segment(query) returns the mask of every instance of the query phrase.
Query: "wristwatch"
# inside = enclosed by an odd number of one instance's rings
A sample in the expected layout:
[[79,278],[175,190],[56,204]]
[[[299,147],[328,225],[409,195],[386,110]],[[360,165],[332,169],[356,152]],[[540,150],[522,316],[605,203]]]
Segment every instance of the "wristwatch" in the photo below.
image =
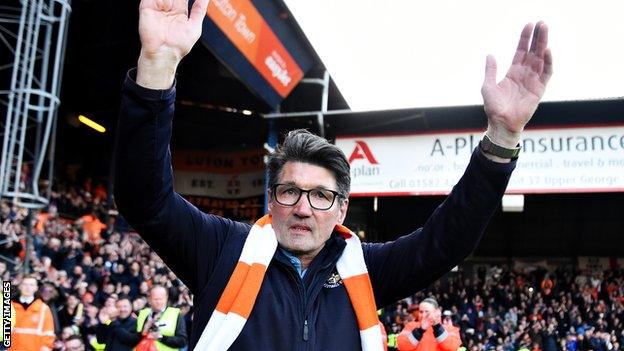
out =
[[480,149],[485,153],[503,158],[508,159],[514,160],[518,158],[521,148],[520,143],[514,148],[507,148],[500,145],[494,143],[488,136],[484,134],[483,138],[479,144]]

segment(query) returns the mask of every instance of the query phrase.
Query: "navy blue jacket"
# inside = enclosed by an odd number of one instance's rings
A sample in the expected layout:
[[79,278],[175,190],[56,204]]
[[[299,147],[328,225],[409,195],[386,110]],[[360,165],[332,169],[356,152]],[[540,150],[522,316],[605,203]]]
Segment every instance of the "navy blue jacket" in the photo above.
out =
[[136,345],[140,341],[140,337],[136,341],[136,319],[130,316],[129,318],[123,319],[119,318],[113,321],[108,325],[103,323],[99,323],[96,329],[97,342],[106,345],[104,349],[106,351],[110,350],[117,351],[132,351]]
[[[237,262],[250,225],[201,212],[174,191],[169,147],[174,110],[175,88],[167,90],[151,90],[140,87],[134,81],[135,71],[131,71],[124,85],[118,134],[115,195],[119,211],[194,294],[194,316],[190,341],[191,349],[197,342]],[[362,244],[378,307],[391,304],[426,287],[464,259],[476,246],[491,216],[498,206],[515,163],[501,164],[490,161],[476,150],[465,173],[450,195],[434,212],[423,227],[392,242]],[[360,339],[355,315],[343,284],[324,284],[335,270],[335,264],[345,245],[344,240],[333,235],[311,264],[302,280],[286,257],[278,249],[269,266],[251,316],[230,350],[361,350]]]

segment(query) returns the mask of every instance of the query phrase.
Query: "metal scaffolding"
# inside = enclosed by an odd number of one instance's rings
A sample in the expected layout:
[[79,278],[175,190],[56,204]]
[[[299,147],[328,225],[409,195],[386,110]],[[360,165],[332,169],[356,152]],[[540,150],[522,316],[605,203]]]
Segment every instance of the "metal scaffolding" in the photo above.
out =
[[47,180],[51,186],[54,154],[54,145],[48,146],[54,142],[57,109],[60,103],[59,97],[69,15],[71,10],[70,0],[20,0],[20,6],[0,6],[0,45],[4,44],[14,56],[13,64],[0,65],[0,69],[12,69],[11,84],[9,90],[0,90],[0,103],[6,105],[6,118],[4,122],[2,149],[0,168],[0,195],[18,206],[30,209],[41,209],[49,203],[47,197],[40,193],[39,184],[48,149]]
[[[26,255],[21,269],[27,274],[30,270],[30,252],[32,245],[32,221],[33,211],[45,207],[48,203],[53,174],[55,133],[57,110],[60,102],[59,98],[68,22],[68,18],[71,10],[70,0],[20,0],[20,6],[0,5],[0,46],[6,46],[4,51],[12,53],[14,57],[13,64],[0,63],[0,70],[12,70],[10,89],[0,91],[0,104],[6,105],[6,116],[2,133],[2,144],[0,168],[0,197],[5,198],[16,206],[25,208],[29,211],[23,222],[26,226]],[[46,156],[48,150],[47,179],[47,197],[40,193],[39,187],[41,174]],[[4,259],[15,265],[21,262],[0,255],[0,259]],[[13,240],[20,238],[8,237],[0,243]]]

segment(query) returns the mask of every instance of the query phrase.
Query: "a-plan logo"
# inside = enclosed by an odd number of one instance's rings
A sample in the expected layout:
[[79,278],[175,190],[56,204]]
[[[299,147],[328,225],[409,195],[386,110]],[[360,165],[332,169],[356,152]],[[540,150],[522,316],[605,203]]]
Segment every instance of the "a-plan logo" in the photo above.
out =
[[[379,163],[373,154],[366,141],[356,140],[354,149],[348,159],[348,163],[352,165],[351,170],[351,175],[353,179],[362,176],[370,176],[379,175],[380,169],[378,165]],[[360,166],[354,167],[354,162],[357,164]],[[366,162],[356,162],[354,161],[361,160]]]
[[357,141],[356,139],[354,149],[349,158],[348,161],[351,164],[354,160],[359,159],[365,159],[371,164],[378,164],[378,161],[376,160],[366,142],[362,141]]

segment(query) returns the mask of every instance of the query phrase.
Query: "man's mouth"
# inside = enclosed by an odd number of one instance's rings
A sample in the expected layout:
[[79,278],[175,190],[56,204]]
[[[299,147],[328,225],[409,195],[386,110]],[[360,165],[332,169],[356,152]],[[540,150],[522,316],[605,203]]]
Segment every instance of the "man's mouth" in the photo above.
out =
[[300,224],[296,224],[298,225],[293,225],[289,227],[290,231],[296,233],[307,233],[311,232],[311,228],[309,226]]

